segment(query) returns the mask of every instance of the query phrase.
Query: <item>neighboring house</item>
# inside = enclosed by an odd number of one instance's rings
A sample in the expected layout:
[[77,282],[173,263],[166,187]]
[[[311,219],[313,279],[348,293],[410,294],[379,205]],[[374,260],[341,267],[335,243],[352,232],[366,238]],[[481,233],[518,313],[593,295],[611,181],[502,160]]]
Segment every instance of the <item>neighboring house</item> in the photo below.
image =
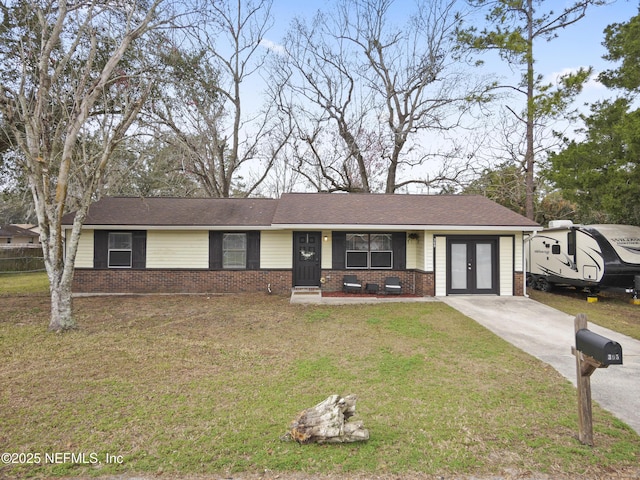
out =
[[[91,206],[81,236],[75,263],[74,292],[183,292],[206,293],[271,291],[285,294],[295,286],[319,287],[327,291],[341,290],[344,274],[355,274],[362,283],[382,283],[387,276],[399,276],[404,292],[425,296],[461,294],[523,295],[525,287],[523,237],[542,228],[538,224],[481,196],[291,193],[276,199],[130,198],[104,198]],[[64,228],[71,229],[73,215],[67,215]]]
[[0,227],[0,245],[9,245],[16,246],[35,245],[39,244],[39,234],[36,232],[30,229],[25,225],[4,225]]

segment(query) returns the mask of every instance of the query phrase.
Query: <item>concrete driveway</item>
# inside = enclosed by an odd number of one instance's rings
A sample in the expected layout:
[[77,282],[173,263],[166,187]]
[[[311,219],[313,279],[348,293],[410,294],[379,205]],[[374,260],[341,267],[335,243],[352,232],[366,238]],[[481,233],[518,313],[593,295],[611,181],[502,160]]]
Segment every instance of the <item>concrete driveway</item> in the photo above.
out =
[[[575,344],[574,317],[525,297],[469,296],[447,296],[438,299],[476,321],[515,346],[549,364],[576,385],[576,359],[571,353],[571,346]],[[623,353],[623,365],[613,365],[605,369],[597,369],[591,376],[592,399],[630,426],[640,435],[640,341],[596,325],[589,322],[589,329],[621,344]]]

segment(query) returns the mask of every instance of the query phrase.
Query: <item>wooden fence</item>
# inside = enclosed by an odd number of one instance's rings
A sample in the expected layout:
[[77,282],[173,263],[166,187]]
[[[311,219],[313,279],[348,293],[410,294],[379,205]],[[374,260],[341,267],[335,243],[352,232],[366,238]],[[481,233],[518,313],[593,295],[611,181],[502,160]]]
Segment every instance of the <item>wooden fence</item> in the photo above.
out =
[[23,245],[3,245],[0,249],[0,273],[28,272],[45,271],[43,258],[42,247],[38,245],[33,245],[25,244]]

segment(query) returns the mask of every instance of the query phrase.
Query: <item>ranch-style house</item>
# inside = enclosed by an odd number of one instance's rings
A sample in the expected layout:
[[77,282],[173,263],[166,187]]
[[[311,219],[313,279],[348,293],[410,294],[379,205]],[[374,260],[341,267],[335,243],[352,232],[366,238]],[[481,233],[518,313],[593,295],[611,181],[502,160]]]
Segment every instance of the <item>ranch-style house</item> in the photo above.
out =
[[[523,240],[525,236],[542,228],[538,224],[482,196],[433,195],[289,193],[278,199],[246,198],[172,198],[106,197],[91,205],[82,232],[75,262],[74,293],[206,293],[269,292],[287,294],[294,287],[317,287],[326,292],[342,290],[344,275],[354,275],[362,285],[382,285],[387,277],[398,277],[403,292],[423,296],[441,296],[459,294],[525,295],[525,285]],[[67,231],[71,228],[74,217],[72,213],[63,220]]]

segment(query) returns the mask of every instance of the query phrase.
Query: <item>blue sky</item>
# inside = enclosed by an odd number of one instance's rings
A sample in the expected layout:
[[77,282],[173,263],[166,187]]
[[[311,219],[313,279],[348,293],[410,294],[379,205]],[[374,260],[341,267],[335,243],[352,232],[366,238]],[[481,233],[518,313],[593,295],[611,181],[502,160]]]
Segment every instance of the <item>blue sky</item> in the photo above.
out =
[[[546,82],[552,82],[562,74],[577,70],[581,67],[593,67],[596,75],[600,71],[615,66],[601,58],[607,52],[602,43],[604,39],[603,31],[609,24],[626,22],[639,12],[640,0],[618,0],[611,4],[599,7],[590,7],[585,18],[559,32],[558,37],[550,42],[540,42],[533,47],[536,60],[536,73],[542,75]],[[272,12],[275,22],[274,27],[268,32],[266,40],[273,46],[281,42],[294,17],[300,16],[310,20],[318,9],[325,10],[336,0],[273,0]],[[498,76],[500,83],[507,85],[517,84],[521,77],[521,71],[512,72],[507,64],[494,53],[483,57],[485,64],[484,70],[473,73],[493,74]],[[613,98],[617,94],[592,79],[585,87],[573,105],[588,114],[587,105],[606,98]],[[485,159],[494,158],[493,147],[500,144],[500,126],[487,118],[482,120],[485,129],[486,149]],[[403,19],[409,11],[413,11],[416,0],[395,0],[394,7],[399,25],[404,25]],[[446,145],[451,142],[437,133],[424,132],[424,144],[433,146],[436,151],[439,145]],[[414,177],[428,175],[435,170],[437,163],[429,162],[401,175]],[[563,130],[567,136],[575,136],[575,128],[581,126],[575,122],[559,120],[550,127],[558,130]],[[494,103],[493,111],[504,110],[504,104],[518,110],[517,102],[523,101],[522,95]],[[545,0],[540,11],[547,11],[550,5],[556,10],[565,5],[573,4],[577,0]],[[467,132],[463,130],[458,134],[463,138],[467,139]],[[484,19],[484,15],[480,14],[477,18]]]
[[[606,51],[602,44],[604,38],[603,31],[608,24],[625,22],[638,13],[640,2],[636,0],[618,0],[610,5],[598,7],[590,7],[585,18],[559,33],[559,37],[550,42],[536,45],[536,60],[538,73],[549,79],[555,78],[558,74],[581,67],[593,66],[596,72],[606,68],[611,68],[611,64],[601,58]],[[317,10],[323,9],[332,4],[333,0],[273,0],[273,13],[275,25],[268,35],[268,40],[278,44],[292,20],[296,15],[310,19]],[[580,100],[590,102],[612,94],[592,80]],[[397,0],[394,4],[401,18],[403,11],[413,10],[415,0]],[[497,61],[485,56],[490,69],[495,66],[494,70],[508,74],[508,69]],[[567,0],[545,0],[545,4],[552,5],[558,10],[562,4],[574,3]]]
[[[599,7],[595,7],[587,12],[586,17],[561,32],[558,38],[545,44],[541,44],[537,46],[538,63],[542,73],[546,76],[550,76],[568,69],[576,69],[580,67],[593,66],[596,72],[609,68],[613,68],[614,64],[603,59],[606,50],[602,43],[604,39],[604,29],[609,25],[615,23],[623,23],[638,14],[639,1],[618,0],[615,4]],[[585,90],[585,97],[596,98],[610,95],[602,85],[591,82]]]

